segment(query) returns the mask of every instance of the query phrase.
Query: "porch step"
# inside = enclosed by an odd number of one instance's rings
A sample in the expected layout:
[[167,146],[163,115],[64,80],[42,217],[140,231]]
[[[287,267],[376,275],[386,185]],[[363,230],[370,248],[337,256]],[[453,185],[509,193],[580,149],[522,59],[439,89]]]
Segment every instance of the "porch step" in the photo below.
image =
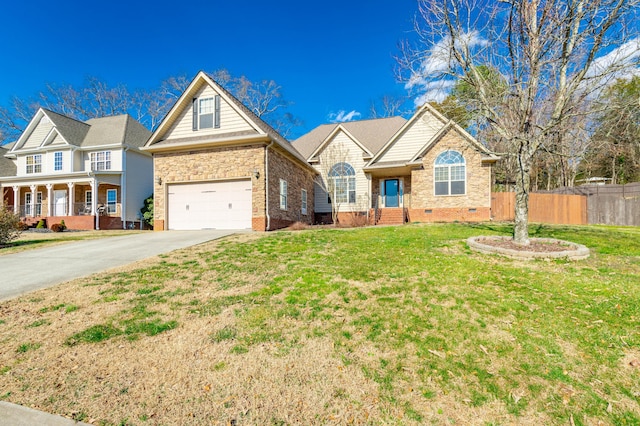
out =
[[379,225],[383,225],[404,224],[404,213],[403,208],[383,208],[379,210],[377,221],[375,223]]

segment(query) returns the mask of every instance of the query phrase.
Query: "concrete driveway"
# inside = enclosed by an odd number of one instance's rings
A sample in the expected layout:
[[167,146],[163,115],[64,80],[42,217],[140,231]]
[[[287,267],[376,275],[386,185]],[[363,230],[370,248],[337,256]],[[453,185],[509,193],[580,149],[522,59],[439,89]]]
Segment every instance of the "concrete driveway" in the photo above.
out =
[[188,247],[236,233],[249,231],[217,230],[203,230],[201,231],[180,231],[150,232],[67,243],[49,247],[0,256],[0,300],[6,300],[39,289],[53,286],[57,284],[157,255],[178,249]]

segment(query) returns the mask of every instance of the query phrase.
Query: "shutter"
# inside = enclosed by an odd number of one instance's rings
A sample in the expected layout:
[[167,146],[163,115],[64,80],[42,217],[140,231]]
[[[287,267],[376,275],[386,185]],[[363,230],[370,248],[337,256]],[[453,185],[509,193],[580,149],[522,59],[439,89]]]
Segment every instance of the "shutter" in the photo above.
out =
[[198,107],[197,103],[198,99],[194,97],[192,102],[193,108],[193,116],[192,127],[193,131],[197,131],[198,129]]
[[214,128],[220,128],[220,95],[216,95],[215,98]]

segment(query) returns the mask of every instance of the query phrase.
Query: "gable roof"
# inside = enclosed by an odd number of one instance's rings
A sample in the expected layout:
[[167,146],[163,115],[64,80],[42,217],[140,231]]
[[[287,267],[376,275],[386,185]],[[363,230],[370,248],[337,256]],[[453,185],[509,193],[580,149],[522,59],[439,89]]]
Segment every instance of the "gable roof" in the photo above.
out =
[[387,142],[375,155],[369,162],[369,165],[373,165],[388,151],[393,144],[397,142],[401,135],[415,123],[424,113],[428,113],[442,123],[443,127],[421,148],[417,154],[413,156],[409,162],[412,162],[423,155],[426,150],[430,147],[445,134],[448,129],[452,128],[470,143],[477,150],[484,154],[490,155],[489,150],[455,122],[447,118],[427,102],[420,107],[414,114]]
[[482,154],[484,155],[483,162],[486,161],[490,162],[497,161],[499,157],[490,152],[485,146],[480,143],[464,129],[452,120],[448,120],[450,121],[438,131],[418,152],[409,162],[411,163],[416,161],[423,157],[438,141],[450,131],[455,131],[465,139],[476,149]]
[[11,152],[19,151],[24,143],[35,129],[43,117],[47,117],[53,125],[51,132],[56,132],[70,145],[86,148],[109,145],[125,145],[136,148],[141,147],[147,140],[151,132],[130,116],[126,114],[114,116],[95,118],[83,122],[60,114],[41,107],[36,113],[21,136],[12,147]]
[[[144,146],[145,150],[153,151],[154,146],[172,148],[177,148],[181,145],[205,145],[212,142],[233,142],[234,138],[248,138],[252,136],[262,137],[273,142],[286,151],[306,166],[310,167],[303,156],[283,137],[267,123],[255,114],[207,73],[200,71],[194,78],[167,114]],[[183,138],[176,140],[167,140],[163,138],[170,129],[173,122],[172,118],[177,117],[188,105],[196,93],[201,89],[204,84],[208,84],[251,126],[253,130],[230,133],[222,133],[215,135],[195,135],[189,138]]]
[[407,120],[399,116],[386,118],[354,121],[341,123],[321,125],[291,143],[303,155],[309,160],[335,133],[337,129],[342,129],[353,137],[357,143],[361,145],[372,154],[377,153],[380,148],[388,141]]
[[44,115],[48,117],[55,127],[58,132],[68,143],[76,146],[80,146],[90,128],[88,124],[80,121],[54,112],[44,108],[41,109]]

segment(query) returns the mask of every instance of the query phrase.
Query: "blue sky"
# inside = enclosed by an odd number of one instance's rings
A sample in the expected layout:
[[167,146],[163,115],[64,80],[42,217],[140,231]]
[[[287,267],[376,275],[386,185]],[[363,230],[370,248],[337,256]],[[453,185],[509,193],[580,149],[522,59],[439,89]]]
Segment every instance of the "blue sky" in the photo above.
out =
[[405,95],[404,85],[395,80],[393,71],[398,42],[412,36],[412,20],[417,10],[416,0],[320,1],[260,1],[246,0],[242,2],[210,0],[140,2],[135,0],[99,2],[70,0],[57,1],[5,1],[0,19],[0,38],[3,42],[0,70],[0,105],[7,105],[12,96],[29,98],[44,88],[46,83],[81,85],[85,76],[95,76],[112,85],[124,83],[131,89],[156,87],[166,77],[183,74],[193,77],[199,70],[211,71],[225,67],[235,76],[243,74],[252,80],[272,79],[282,86],[285,98],[293,102],[291,112],[304,121],[303,132],[330,120],[332,115],[357,111],[366,119],[371,101],[386,94]]

